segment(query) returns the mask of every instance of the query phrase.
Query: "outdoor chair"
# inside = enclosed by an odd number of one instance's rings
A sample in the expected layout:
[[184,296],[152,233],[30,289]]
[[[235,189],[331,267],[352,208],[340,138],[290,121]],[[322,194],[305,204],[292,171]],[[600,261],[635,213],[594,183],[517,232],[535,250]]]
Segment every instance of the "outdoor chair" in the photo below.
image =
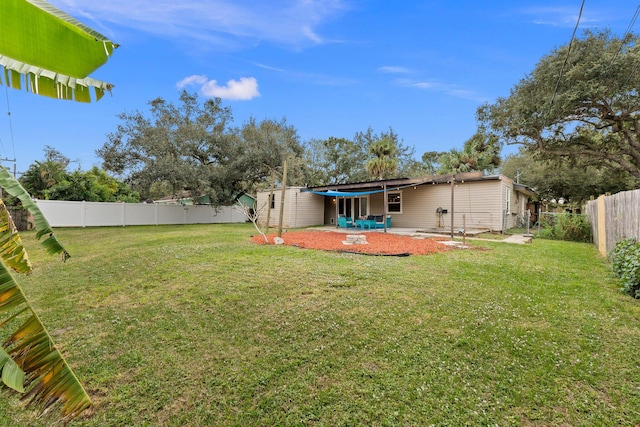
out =
[[338,218],[338,226],[344,228],[350,228],[354,227],[354,223],[352,218],[350,217],[345,217],[344,215],[340,215]]

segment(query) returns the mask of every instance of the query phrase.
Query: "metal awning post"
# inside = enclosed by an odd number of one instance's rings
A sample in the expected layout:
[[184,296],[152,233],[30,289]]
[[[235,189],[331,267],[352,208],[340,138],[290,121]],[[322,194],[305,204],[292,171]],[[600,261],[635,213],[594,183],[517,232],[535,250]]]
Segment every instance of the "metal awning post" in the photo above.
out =
[[385,182],[383,189],[384,198],[383,201],[383,209],[384,213],[383,214],[383,219],[384,231],[386,234],[387,230],[387,216],[388,206],[387,187]]
[[335,227],[338,228],[339,209],[338,204],[338,197],[334,197],[335,203]]
[[454,198],[455,180],[455,176],[452,175],[451,184],[451,240],[455,239],[454,238]]

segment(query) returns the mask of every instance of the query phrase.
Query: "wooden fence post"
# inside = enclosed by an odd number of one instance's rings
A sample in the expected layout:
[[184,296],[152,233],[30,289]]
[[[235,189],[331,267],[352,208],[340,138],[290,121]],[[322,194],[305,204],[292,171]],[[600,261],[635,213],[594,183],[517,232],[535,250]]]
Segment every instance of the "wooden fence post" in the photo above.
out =
[[598,249],[603,256],[607,256],[607,227],[606,216],[605,195],[600,195],[597,200],[597,221],[598,243]]

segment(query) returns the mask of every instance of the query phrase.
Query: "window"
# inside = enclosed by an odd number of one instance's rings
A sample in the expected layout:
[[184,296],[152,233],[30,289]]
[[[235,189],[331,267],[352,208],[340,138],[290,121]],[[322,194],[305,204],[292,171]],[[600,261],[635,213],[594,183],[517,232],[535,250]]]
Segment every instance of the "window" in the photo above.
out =
[[399,192],[391,192],[387,193],[387,209],[389,213],[402,213],[402,196],[401,198],[402,193],[398,191]]
[[365,196],[367,197],[362,197],[359,199],[360,203],[359,216],[367,216],[368,214],[368,197],[370,196]]
[[505,210],[507,213],[511,213],[511,189],[507,187],[506,189],[505,187]]
[[275,209],[275,194],[272,194],[271,196],[270,207],[271,209]]

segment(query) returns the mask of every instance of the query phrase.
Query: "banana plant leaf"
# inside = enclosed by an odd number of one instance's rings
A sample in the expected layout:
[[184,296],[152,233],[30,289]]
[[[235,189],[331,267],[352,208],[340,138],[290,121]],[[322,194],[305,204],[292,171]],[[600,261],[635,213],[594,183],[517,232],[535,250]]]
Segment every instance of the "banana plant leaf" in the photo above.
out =
[[32,270],[32,266],[29,260],[16,227],[4,203],[0,199],[0,257],[4,263],[18,273],[24,273],[29,274]]
[[41,242],[46,251],[51,254],[62,254],[63,260],[69,259],[70,255],[57,239],[50,225],[35,202],[31,198],[27,191],[21,185],[5,168],[0,167],[0,186],[5,191],[14,197],[17,197],[21,202],[23,207],[29,211],[34,217],[37,239],[41,239],[43,236],[48,235],[46,239]]
[[[0,261],[0,315],[5,316],[0,324],[0,328],[6,328],[25,317],[21,324],[3,344],[4,350],[23,372],[26,391],[22,399],[28,399],[28,405],[38,408],[41,414],[58,415],[63,422],[73,419],[92,406],[91,399],[56,347],[48,332],[28,302],[23,292],[4,263]],[[17,368],[9,364],[7,375],[15,375],[15,379],[8,377],[8,381],[14,381],[9,384],[18,390],[20,380],[19,373],[12,372]]]
[[0,83],[16,89],[23,89],[37,94],[62,99],[73,99],[80,102],[91,102],[90,88],[94,88],[94,99],[99,100],[106,90],[110,91],[114,85],[87,77],[91,73],[104,64],[117,46],[106,37],[76,20],[43,0],[2,0],[0,7],[0,66],[4,69],[4,73],[0,73]]
[[21,393],[24,392],[25,373],[24,372],[2,347],[0,347],[0,368],[2,372],[2,382],[7,386]]
[[[33,406],[39,409],[41,414],[58,415],[64,422],[76,417],[92,406],[91,399],[65,360],[14,278],[10,269],[20,273],[30,273],[32,267],[21,239],[4,203],[0,199],[0,330],[7,330],[8,339],[4,342],[0,351],[0,365],[3,383],[20,392],[26,391],[22,399],[28,399],[28,406]],[[62,253],[65,260],[69,255],[58,241],[45,217],[24,189],[4,168],[0,168],[0,184],[6,192],[21,200],[24,207],[30,211],[34,217],[38,236],[49,235],[42,245],[51,253]]]

